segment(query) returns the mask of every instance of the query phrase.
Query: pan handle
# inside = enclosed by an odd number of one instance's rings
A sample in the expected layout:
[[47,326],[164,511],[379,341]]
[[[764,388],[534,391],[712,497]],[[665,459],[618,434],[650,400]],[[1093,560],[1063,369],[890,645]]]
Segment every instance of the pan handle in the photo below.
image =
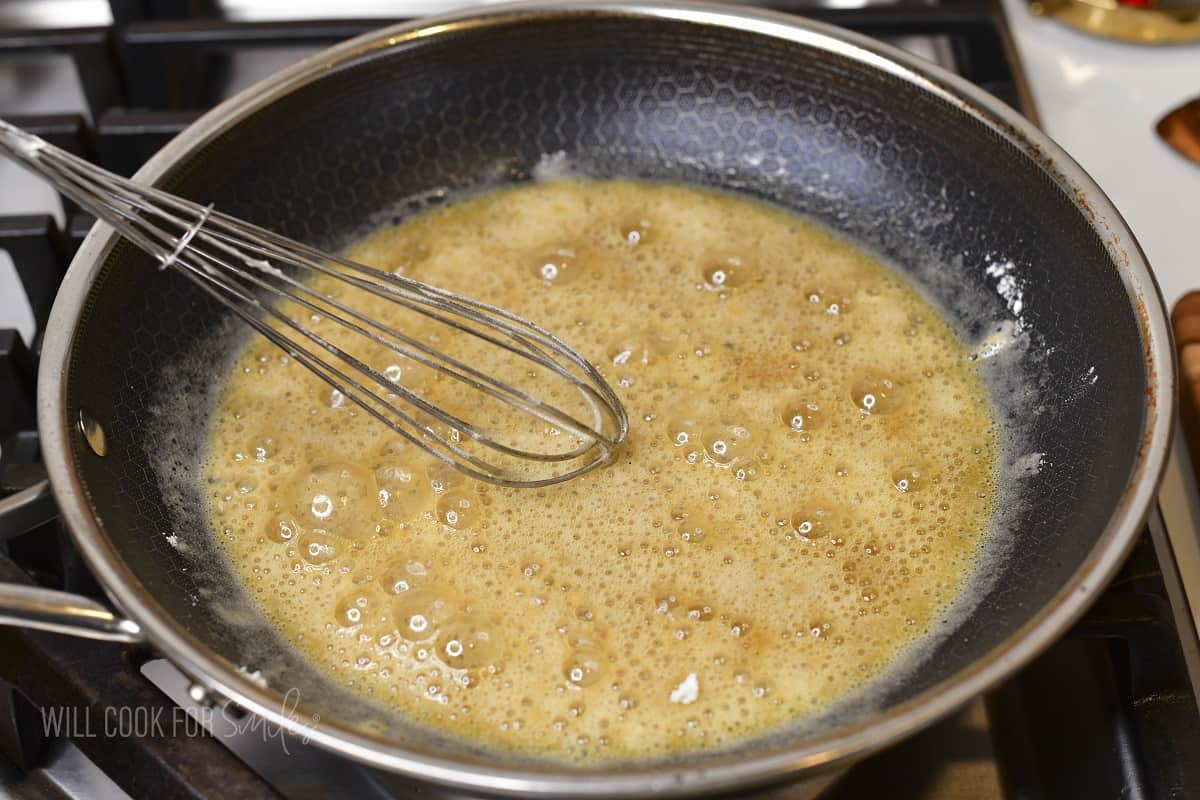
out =
[[67,592],[0,582],[0,625],[12,625],[93,639],[120,642],[139,642],[143,639],[140,627],[131,620],[120,618],[98,603],[86,597]]
[[[142,642],[141,628],[135,622],[118,617],[99,603],[81,595],[20,584],[0,582],[0,625],[11,625],[93,639],[121,642]],[[43,480],[0,501],[0,520],[6,520],[0,527],[1,539],[6,539],[31,529],[42,516],[45,507],[52,508],[48,481]]]

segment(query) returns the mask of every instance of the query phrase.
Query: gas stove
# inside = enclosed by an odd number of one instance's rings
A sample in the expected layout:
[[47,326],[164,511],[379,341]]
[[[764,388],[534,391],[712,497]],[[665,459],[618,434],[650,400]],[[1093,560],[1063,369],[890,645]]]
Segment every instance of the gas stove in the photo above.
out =
[[[1155,511],[1129,562],[1082,622],[1019,675],[945,721],[855,766],[821,796],[835,800],[876,796],[912,800],[997,800],[1001,798],[1200,798],[1200,646],[1180,570],[1179,545]],[[0,627],[0,791],[19,797],[318,797],[336,793],[370,798],[454,796],[335,757],[214,704],[172,666],[144,649]],[[396,12],[396,4],[339,3],[338,12],[363,18],[330,18],[327,4],[289,4],[291,15],[312,14],[304,20],[271,18],[270,4],[241,0],[205,4],[147,0],[140,3],[56,0],[0,6],[0,116],[126,175],[203,111],[257,79],[321,47],[391,21],[368,14]],[[102,597],[71,543],[48,495],[29,489],[41,479],[32,392],[43,325],[59,281],[92,220],[48,187],[5,163],[0,168],[0,424],[0,580],[39,584]],[[824,20],[891,41],[966,77],[1037,120],[1002,10],[985,0],[873,3],[776,0],[761,5]],[[404,8],[415,14],[441,10],[436,0]],[[782,800],[802,794],[786,786],[762,795]],[[209,16],[185,16],[196,7],[209,9]]]

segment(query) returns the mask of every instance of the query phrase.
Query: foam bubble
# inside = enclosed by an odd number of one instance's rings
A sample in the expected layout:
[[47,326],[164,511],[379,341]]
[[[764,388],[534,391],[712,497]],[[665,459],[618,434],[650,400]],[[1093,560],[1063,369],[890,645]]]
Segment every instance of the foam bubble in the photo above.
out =
[[849,394],[856,407],[865,414],[890,414],[903,407],[904,395],[900,381],[890,375],[872,371],[852,383]]
[[582,688],[593,686],[600,682],[606,675],[605,660],[602,652],[596,647],[588,643],[583,643],[571,649],[562,669],[563,676],[573,685]]

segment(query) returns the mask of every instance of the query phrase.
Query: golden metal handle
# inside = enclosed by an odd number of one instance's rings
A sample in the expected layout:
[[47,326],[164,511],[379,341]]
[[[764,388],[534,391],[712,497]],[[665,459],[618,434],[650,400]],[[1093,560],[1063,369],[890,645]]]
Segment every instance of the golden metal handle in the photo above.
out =
[[1055,19],[1092,34],[1106,38],[1148,44],[1200,42],[1200,8],[1193,6],[1166,6],[1160,3],[1153,3],[1148,6],[1127,6],[1112,0],[1031,0],[1030,9],[1036,15]]

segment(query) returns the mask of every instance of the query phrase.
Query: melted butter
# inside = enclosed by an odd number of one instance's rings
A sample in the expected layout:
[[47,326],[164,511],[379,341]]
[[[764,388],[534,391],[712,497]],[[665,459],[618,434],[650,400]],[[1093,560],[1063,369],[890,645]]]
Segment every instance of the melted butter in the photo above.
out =
[[[903,280],[862,252],[806,221],[755,202],[692,188],[625,182],[551,182],[502,191],[441,208],[358,243],[350,257],[509,308],[558,333],[601,368],[624,400],[632,425],[628,444],[611,466],[546,490],[512,490],[477,484],[422,456],[265,341],[251,341],[229,378],[213,426],[209,467],[211,519],[232,564],[272,621],[337,680],[412,718],[487,745],[580,762],[656,755],[727,744],[812,713],[858,689],[925,634],[959,592],[979,552],[991,510],[999,435],[979,373],[945,320]],[[380,363],[390,379],[450,403],[454,395],[420,368]]]

